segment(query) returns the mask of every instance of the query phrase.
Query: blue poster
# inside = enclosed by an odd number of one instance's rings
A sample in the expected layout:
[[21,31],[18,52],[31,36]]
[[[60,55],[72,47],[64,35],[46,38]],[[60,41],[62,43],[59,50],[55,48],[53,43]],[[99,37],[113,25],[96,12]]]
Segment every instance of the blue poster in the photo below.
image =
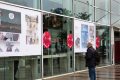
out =
[[88,25],[84,24],[81,24],[81,48],[87,48],[88,38]]

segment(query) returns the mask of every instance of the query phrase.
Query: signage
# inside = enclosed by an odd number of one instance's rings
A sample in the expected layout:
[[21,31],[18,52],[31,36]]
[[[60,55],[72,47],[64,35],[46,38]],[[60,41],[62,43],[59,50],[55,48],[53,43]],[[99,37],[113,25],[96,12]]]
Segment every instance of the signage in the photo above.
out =
[[87,48],[87,43],[90,42],[91,42],[94,48],[96,48],[96,29],[94,23],[93,23],[82,21],[75,19],[74,20],[74,51],[75,53],[86,52]]
[[67,37],[67,46],[70,48],[72,48],[74,41],[73,43],[73,38],[72,34],[69,34]]
[[100,46],[100,37],[97,36],[96,39],[96,48],[99,48]]
[[13,5],[8,5],[0,3],[0,57],[4,57],[17,56],[27,56],[38,55],[42,55],[41,52],[41,45],[42,47],[41,42],[41,12],[39,12],[18,7],[12,6]]
[[49,48],[51,44],[51,36],[49,32],[47,30],[45,33],[44,31],[43,38],[43,44],[45,48]]

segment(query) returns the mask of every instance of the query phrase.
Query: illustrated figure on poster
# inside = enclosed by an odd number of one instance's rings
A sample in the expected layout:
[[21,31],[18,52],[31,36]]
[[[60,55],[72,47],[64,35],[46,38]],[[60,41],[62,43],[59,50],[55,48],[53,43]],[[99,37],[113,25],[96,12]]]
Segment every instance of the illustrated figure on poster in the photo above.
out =
[[0,51],[3,52],[19,52],[19,47],[18,49],[19,45],[19,34],[11,33],[7,32],[9,33],[4,32],[0,32],[0,43],[1,47],[0,45]]
[[38,16],[32,16],[26,15],[25,17],[27,25],[27,29],[26,33],[27,31],[26,38],[26,44],[38,44],[39,39],[38,38],[38,34],[37,36],[38,32],[37,34],[38,28]]
[[78,48],[80,48],[80,38],[78,36],[77,39],[75,41],[75,46]]
[[83,48],[87,48],[88,36],[88,25],[84,24],[81,24],[81,47]]
[[89,43],[90,41],[93,45],[95,36],[94,26],[89,26],[89,31],[90,39]]

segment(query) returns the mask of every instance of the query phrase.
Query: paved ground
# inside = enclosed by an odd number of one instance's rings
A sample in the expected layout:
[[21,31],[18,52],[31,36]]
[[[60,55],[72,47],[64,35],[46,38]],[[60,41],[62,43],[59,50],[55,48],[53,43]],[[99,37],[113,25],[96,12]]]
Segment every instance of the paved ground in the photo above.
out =
[[[120,65],[114,65],[116,66],[111,66],[97,69],[96,72],[97,70],[97,80],[120,80]],[[46,79],[43,80],[89,80],[87,71],[84,72],[80,72],[68,75],[54,78]]]

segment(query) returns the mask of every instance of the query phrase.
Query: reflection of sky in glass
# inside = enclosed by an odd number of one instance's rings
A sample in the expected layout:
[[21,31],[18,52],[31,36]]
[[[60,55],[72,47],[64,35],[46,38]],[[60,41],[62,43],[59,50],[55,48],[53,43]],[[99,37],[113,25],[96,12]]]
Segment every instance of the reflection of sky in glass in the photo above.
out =
[[[36,8],[36,5],[37,7],[39,3],[40,5],[39,0],[0,0],[0,1],[4,1],[16,4],[20,5],[25,6]],[[38,2],[37,3],[37,1],[38,1]]]
[[[43,5],[44,3],[43,8],[43,9],[47,11],[51,11],[51,9],[62,8],[62,4],[58,1],[48,0],[43,0]],[[61,1],[62,3],[62,0]]]

